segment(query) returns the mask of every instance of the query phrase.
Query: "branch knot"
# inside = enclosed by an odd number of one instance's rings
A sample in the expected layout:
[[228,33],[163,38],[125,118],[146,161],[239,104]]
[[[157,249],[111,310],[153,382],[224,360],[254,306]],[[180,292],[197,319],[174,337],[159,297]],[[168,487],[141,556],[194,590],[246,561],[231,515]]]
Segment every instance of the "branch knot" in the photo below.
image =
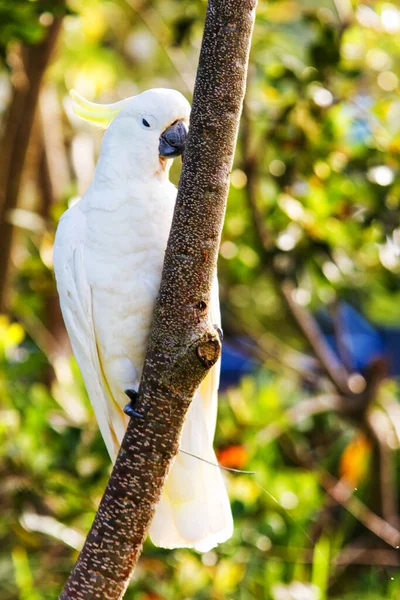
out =
[[197,355],[204,367],[208,369],[212,367],[218,360],[220,353],[221,349],[219,340],[214,338],[215,339],[208,339],[202,342],[198,345],[196,349]]

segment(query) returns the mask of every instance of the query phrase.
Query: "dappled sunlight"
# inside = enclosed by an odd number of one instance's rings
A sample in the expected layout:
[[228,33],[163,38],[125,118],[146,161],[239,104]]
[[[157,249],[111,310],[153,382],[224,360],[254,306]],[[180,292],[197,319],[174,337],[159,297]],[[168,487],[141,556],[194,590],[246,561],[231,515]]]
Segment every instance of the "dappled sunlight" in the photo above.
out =
[[[218,269],[224,338],[215,449],[228,489],[235,525],[232,538],[203,554],[186,549],[164,550],[147,543],[125,596],[126,600],[360,600],[397,600],[399,587],[400,507],[398,499],[400,334],[400,37],[400,10],[395,2],[285,1],[259,2],[250,62],[248,84],[219,255]],[[23,0],[9,5],[0,27],[0,123],[1,127],[0,202],[0,471],[0,578],[1,600],[56,599],[81,547],[110,474],[110,462],[62,321],[53,273],[53,238],[61,215],[83,197],[92,180],[104,132],[74,116],[70,88],[92,101],[110,104],[153,87],[174,88],[191,100],[204,21],[205,1],[68,0],[65,16],[46,4]],[[37,77],[34,52],[61,18],[62,25],[34,106],[23,104],[34,90],[30,77]],[[178,184],[182,161],[174,160],[170,180]],[[32,128],[16,127],[27,122],[32,107]]]

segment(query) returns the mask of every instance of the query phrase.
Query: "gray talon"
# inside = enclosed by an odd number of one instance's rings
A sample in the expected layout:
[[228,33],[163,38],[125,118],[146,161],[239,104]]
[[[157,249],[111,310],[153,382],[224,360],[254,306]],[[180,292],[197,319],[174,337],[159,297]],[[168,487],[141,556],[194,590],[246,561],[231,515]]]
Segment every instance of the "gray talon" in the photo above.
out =
[[127,395],[130,400],[130,402],[126,405],[125,406],[123,410],[125,414],[132,418],[133,417],[143,418],[143,415],[139,413],[135,410],[135,406],[138,396],[138,392],[132,389],[128,389],[124,391],[126,395]]
[[214,326],[217,332],[221,343],[222,343],[223,339],[223,332],[221,328],[217,325],[214,324]]

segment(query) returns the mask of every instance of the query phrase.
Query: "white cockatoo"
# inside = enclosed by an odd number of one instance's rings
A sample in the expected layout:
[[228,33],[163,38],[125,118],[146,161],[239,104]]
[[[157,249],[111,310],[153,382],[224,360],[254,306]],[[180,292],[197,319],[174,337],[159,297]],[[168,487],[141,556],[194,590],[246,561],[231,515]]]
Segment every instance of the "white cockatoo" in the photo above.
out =
[[[106,128],[93,180],[84,196],[62,216],[57,231],[54,248],[54,266],[63,317],[103,437],[111,458],[115,459],[130,416],[135,417],[133,398],[140,381],[155,302],[160,283],[164,257],[172,219],[177,190],[169,180],[170,158],[182,154],[191,106],[179,92],[168,89],[153,89],[110,105],[100,105],[88,101],[71,91],[75,113],[83,119]],[[155,545],[167,548],[191,547],[204,552],[232,536],[233,524],[229,501],[220,469],[194,457],[179,453],[172,465],[149,533]],[[215,464],[216,458],[212,447],[216,420],[220,364],[216,364],[198,389],[189,409],[179,444],[183,450]],[[212,324],[220,325],[218,284],[215,276],[211,306]],[[126,407],[127,395],[131,398],[131,404]]]

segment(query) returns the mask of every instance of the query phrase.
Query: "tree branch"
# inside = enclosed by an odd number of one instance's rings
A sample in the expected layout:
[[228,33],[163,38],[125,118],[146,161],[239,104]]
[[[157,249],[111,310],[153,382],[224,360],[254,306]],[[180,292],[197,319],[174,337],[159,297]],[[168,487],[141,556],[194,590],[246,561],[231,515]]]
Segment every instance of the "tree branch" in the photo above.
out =
[[336,479],[327,472],[320,471],[320,483],[326,491],[337,503],[341,505],[361,523],[378,537],[394,548],[398,548],[400,544],[400,532],[396,528],[372,511],[360,500],[353,494],[353,490],[344,482]]
[[287,280],[281,283],[280,288],[280,292],[285,302],[301,331],[313,350],[315,355],[318,359],[329,377],[339,391],[351,397],[352,393],[349,388],[348,383],[348,375],[344,367],[333,352],[325,340],[318,324],[316,320],[311,313],[297,303],[293,298],[295,289],[294,285]]
[[170,465],[179,448],[179,440],[186,413],[196,388],[220,355],[220,338],[210,321],[208,309],[227,197],[229,180],[245,86],[250,42],[255,13],[255,0],[209,0],[194,97],[188,141],[175,210],[140,388],[137,409],[145,417],[130,422],[106,490],[82,552],[61,596],[61,600],[104,599],[116,600],[122,597],[138,559]]
[[303,446],[294,446],[289,438],[286,438],[286,443],[289,442],[290,446],[285,448],[290,452],[291,458],[303,467],[309,470],[313,470],[317,474],[320,486],[324,489],[335,502],[344,508],[356,519],[379,538],[389,545],[396,549],[400,546],[400,531],[395,527],[368,508],[362,501],[355,496],[352,488],[342,479],[338,480],[326,470],[317,464],[311,453]]

